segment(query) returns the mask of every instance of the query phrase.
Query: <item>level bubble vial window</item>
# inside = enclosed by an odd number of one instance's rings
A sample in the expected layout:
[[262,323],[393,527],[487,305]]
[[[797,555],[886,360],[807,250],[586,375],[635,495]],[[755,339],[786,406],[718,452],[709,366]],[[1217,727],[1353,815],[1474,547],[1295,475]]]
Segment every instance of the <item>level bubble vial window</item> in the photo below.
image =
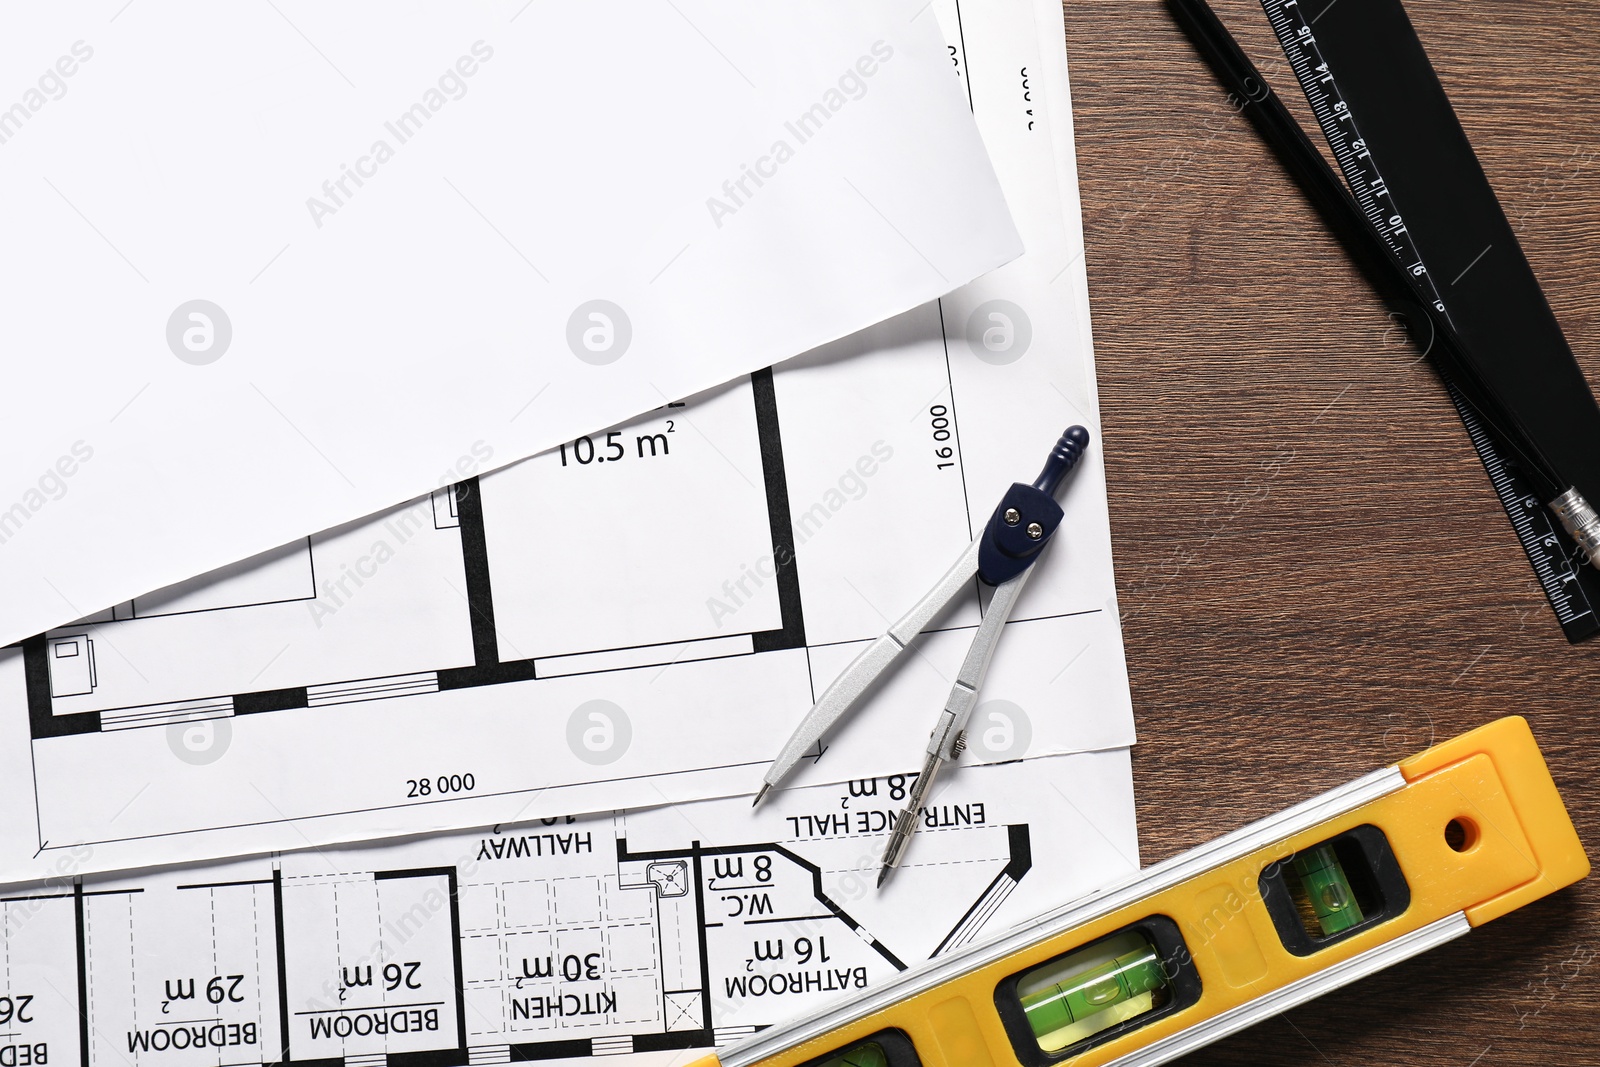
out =
[[842,1048],[806,1062],[802,1067],[922,1067],[908,1034],[896,1028],[878,1032]]
[[1290,884],[1297,906],[1308,931],[1320,931],[1321,937],[1330,937],[1358,926],[1364,921],[1364,914],[1350,881],[1332,845],[1324,844],[1297,854],[1292,862],[1293,878]]
[[1260,879],[1262,898],[1285,947],[1294,955],[1308,955],[1402,913],[1409,904],[1410,892],[1385,835],[1376,826],[1361,826],[1303,849],[1265,869]]
[[1175,924],[1164,917],[1153,917],[1006,979],[996,993],[1002,1019],[1025,1063],[1045,1063],[1078,1053],[1195,1002],[1199,995],[1199,978]]
[[876,1042],[867,1042],[832,1055],[821,1062],[820,1067],[888,1067],[888,1057],[882,1046]]
[[1154,945],[1137,932],[1127,932],[1031,971],[1018,982],[1018,993],[1032,1031],[1042,1051],[1055,1053],[1117,1024],[1164,1006],[1170,995],[1159,956]]

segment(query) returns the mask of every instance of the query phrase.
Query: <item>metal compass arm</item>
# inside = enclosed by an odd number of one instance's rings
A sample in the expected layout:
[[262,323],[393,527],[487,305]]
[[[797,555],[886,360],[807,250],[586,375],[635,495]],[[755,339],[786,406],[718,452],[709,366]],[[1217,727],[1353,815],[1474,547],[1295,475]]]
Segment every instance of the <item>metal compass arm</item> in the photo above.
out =
[[882,886],[891,871],[898,866],[914,832],[923,802],[941,768],[959,757],[966,747],[965,731],[977,701],[977,697],[1005,624],[1033,570],[1031,567],[997,587],[962,665],[944,708],[929,738],[923,768],[909,794],[906,807],[899,816],[884,854],[877,885]]
[[887,631],[863,650],[829,686],[792,735],[766,773],[753,805],[759,805],[773,787],[778,786],[811,748],[850,710],[877,678],[895,662],[915,638],[950,601],[967,589],[972,579],[977,576],[980,541],[974,540],[933,589]]

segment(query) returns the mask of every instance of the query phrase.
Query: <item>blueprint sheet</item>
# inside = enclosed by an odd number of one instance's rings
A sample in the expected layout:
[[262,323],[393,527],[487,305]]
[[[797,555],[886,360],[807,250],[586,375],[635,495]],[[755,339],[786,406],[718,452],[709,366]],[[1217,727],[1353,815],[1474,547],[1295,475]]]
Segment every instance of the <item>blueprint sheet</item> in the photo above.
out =
[[929,808],[907,863],[882,893],[872,889],[882,837],[908,781],[897,776],[792,790],[754,817],[743,798],[464,832],[375,847],[346,847],[114,878],[62,876],[5,894],[0,918],[0,1060],[35,1067],[206,1067],[297,1062],[325,1067],[462,1067],[518,1061],[674,1064],[835,999],[855,995],[902,969],[980,939],[1137,869],[1128,754],[1112,752],[1037,759],[1006,767],[966,769]]
[[[643,418],[499,471],[487,442],[467,447],[433,494],[369,520],[305,538],[242,566],[165,589],[0,651],[0,788],[9,816],[0,843],[0,880],[48,875],[59,856],[90,846],[79,870],[114,870],[753,792],[768,761],[832,677],[934,583],[978,531],[1010,482],[1031,480],[1067,424],[1099,426],[1059,8],[1045,0],[938,0],[928,8],[950,42],[951,73],[970,101],[1028,251],[1022,259],[937,301],[840,342],[705,394],[670,398]],[[1060,495],[1067,514],[1005,632],[973,723],[965,766],[1127,746],[1135,741],[1113,580],[1102,458],[1098,440]],[[796,784],[834,782],[912,771],[981,614],[977,588],[935,624],[860,713],[802,765]]]

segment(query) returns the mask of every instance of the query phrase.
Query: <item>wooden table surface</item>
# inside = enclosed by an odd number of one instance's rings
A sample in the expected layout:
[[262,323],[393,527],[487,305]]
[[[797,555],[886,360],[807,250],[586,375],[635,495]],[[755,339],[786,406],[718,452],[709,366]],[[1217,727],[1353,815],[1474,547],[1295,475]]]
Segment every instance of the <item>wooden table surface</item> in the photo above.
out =
[[[1144,862],[1153,862],[1508,712],[1529,718],[1591,855],[1600,855],[1600,788],[1595,781],[1600,642],[1568,646],[1447,399],[1242,117],[1237,116],[1157,0],[1065,0],[1118,583],[1140,740],[1133,757]],[[1212,1047],[1185,1064],[1445,1066],[1600,1065],[1600,875],[1451,944]],[[1408,0],[1407,8],[1592,384],[1600,377],[1600,3],[1553,4],[1514,0]],[[1255,0],[1215,0],[1215,6],[1283,95],[1312,122]],[[1335,317],[1324,312],[1330,301],[1368,315]]]

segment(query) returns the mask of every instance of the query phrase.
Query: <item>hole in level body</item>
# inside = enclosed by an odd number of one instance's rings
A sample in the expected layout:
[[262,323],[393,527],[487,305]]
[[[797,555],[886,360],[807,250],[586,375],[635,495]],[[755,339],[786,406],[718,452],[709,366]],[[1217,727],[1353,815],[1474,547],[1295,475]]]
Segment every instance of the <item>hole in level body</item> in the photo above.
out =
[[1466,817],[1456,817],[1445,826],[1445,839],[1450,848],[1459,853],[1464,853],[1475,847],[1479,839],[1479,831],[1476,823]]

